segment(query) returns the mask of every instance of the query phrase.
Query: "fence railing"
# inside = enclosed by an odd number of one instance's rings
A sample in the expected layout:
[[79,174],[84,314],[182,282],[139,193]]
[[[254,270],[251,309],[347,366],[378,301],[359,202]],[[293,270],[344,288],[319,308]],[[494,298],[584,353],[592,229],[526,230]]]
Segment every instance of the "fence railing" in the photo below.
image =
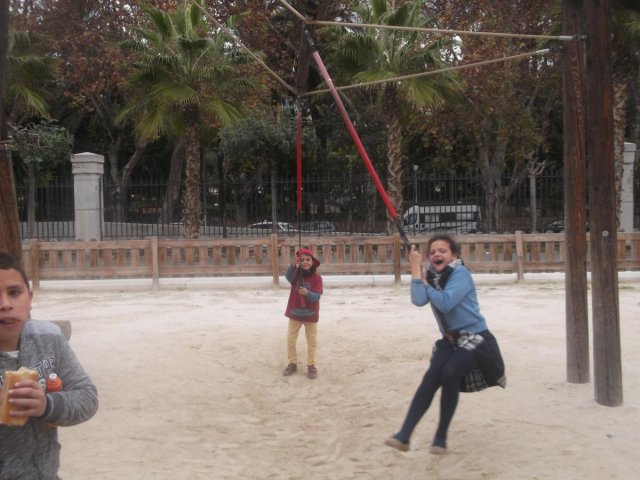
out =
[[[274,236],[245,239],[158,239],[79,242],[41,242],[35,239],[24,243],[22,259],[36,289],[42,280],[134,278],[149,278],[156,289],[159,285],[159,279],[167,277],[226,276],[260,275],[272,277],[274,285],[279,284],[279,279],[293,259],[299,244],[296,238]],[[524,279],[526,272],[565,271],[565,240],[563,234],[527,234],[517,232],[513,234],[467,235],[458,237],[465,263],[472,272],[485,273],[517,273],[517,279]],[[391,236],[358,237],[302,237],[302,243],[313,251],[322,262],[321,271],[323,275],[390,274],[399,282],[401,275],[410,272],[410,266],[403,252],[399,234]],[[640,232],[622,233],[618,234],[618,270],[640,270]],[[428,238],[414,237],[409,239],[424,250],[427,246]]]
[[[239,237],[259,234],[248,226],[272,218],[272,202],[275,198],[277,222],[287,222],[307,236],[341,236],[345,234],[377,234],[387,231],[387,212],[369,176],[356,174],[329,178],[305,178],[303,184],[303,212],[297,211],[295,178],[276,181],[276,190],[272,193],[270,183],[255,184],[247,181],[226,179],[224,183],[210,178],[201,185],[202,201],[201,235],[209,237]],[[99,238],[104,240],[139,239],[154,236],[161,238],[183,238],[181,198],[170,205],[167,201],[167,181],[136,181],[129,184],[125,192],[116,193],[105,176],[101,189],[102,226]],[[18,184],[17,191],[23,239],[66,241],[82,237],[75,232],[74,189],[72,179],[55,179],[35,190],[35,207],[29,220],[28,190],[25,184]],[[484,217],[483,193],[477,176],[437,175],[414,171],[414,176],[407,175],[404,182],[404,210],[415,204],[434,205],[478,204]],[[537,231],[545,222],[563,218],[562,172],[549,171],[537,178],[536,189]],[[507,201],[501,215],[502,231],[531,230],[530,182],[523,182]]]

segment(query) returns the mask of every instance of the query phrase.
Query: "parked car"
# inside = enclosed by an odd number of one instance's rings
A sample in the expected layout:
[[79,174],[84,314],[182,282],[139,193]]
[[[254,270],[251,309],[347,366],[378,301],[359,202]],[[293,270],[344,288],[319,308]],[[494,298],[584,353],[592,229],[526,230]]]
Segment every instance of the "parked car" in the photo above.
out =
[[[247,227],[251,232],[267,234],[273,232],[273,222],[265,220],[264,221],[252,224]],[[285,222],[276,222],[275,233],[280,234],[287,234],[296,233],[297,231],[294,226],[289,223]]]
[[[431,228],[424,228],[416,231],[415,234],[418,235],[434,235],[438,233],[442,233],[454,235],[461,234],[469,234],[482,233],[477,230],[477,224],[474,222],[469,222],[467,223],[462,223],[454,225],[433,227]],[[413,234],[413,232],[409,230],[408,234]]]
[[404,212],[403,223],[403,227],[404,231],[410,234],[430,234],[438,232],[455,234],[468,233],[477,233],[481,220],[481,213],[479,205],[473,204],[442,204],[440,205],[415,205],[410,207]]
[[317,233],[332,233],[336,231],[336,227],[332,222],[326,221],[310,221],[306,222],[302,222],[299,226],[299,230],[304,233],[314,234]]
[[[542,226],[542,232],[560,233],[565,230],[564,221],[563,219],[558,219],[548,222]],[[586,231],[589,231],[589,224],[590,223],[586,222]]]
[[564,231],[564,220],[562,219],[558,219],[545,223],[542,227],[542,233],[546,232],[559,233]]

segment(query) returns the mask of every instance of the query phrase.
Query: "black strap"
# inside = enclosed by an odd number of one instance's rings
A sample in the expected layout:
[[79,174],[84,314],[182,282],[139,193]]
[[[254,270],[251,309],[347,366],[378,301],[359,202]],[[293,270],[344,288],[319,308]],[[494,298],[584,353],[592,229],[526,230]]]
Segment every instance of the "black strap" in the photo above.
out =
[[[453,271],[452,267],[448,266],[439,274],[430,266],[427,271],[427,281],[435,290],[443,291],[450,276]],[[435,312],[438,320],[442,326],[444,331],[448,333],[449,328],[445,318],[445,315],[434,306],[433,307]]]

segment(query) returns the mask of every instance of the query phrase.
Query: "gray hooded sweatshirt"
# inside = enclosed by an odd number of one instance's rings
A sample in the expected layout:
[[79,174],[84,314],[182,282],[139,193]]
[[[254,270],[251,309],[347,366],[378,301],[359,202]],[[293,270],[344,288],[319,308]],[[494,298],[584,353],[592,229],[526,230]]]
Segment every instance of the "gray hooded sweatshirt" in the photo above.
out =
[[63,383],[63,391],[46,394],[47,406],[44,416],[40,418],[30,418],[23,427],[0,425],[0,480],[53,480],[58,479],[60,448],[56,426],[69,426],[81,423],[89,419],[96,413],[98,406],[97,389],[82,367],[59,328],[50,322],[28,320],[21,333],[17,358],[0,351],[0,380],[4,382],[4,370],[16,370],[23,366],[38,371],[41,385],[50,373],[56,373]]

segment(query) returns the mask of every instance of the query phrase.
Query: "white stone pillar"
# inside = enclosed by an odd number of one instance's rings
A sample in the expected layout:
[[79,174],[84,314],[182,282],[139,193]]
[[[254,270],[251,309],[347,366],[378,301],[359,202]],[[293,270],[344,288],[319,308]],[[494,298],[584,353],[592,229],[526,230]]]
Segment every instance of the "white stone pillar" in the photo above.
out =
[[625,142],[624,147],[624,158],[623,162],[624,166],[621,189],[620,200],[621,213],[620,224],[620,229],[625,232],[629,232],[633,231],[634,223],[634,169],[636,148],[636,144]]
[[104,171],[104,156],[92,153],[73,154],[71,159],[74,184],[75,219],[75,238],[81,241],[102,240],[102,229],[103,219],[100,184]]

